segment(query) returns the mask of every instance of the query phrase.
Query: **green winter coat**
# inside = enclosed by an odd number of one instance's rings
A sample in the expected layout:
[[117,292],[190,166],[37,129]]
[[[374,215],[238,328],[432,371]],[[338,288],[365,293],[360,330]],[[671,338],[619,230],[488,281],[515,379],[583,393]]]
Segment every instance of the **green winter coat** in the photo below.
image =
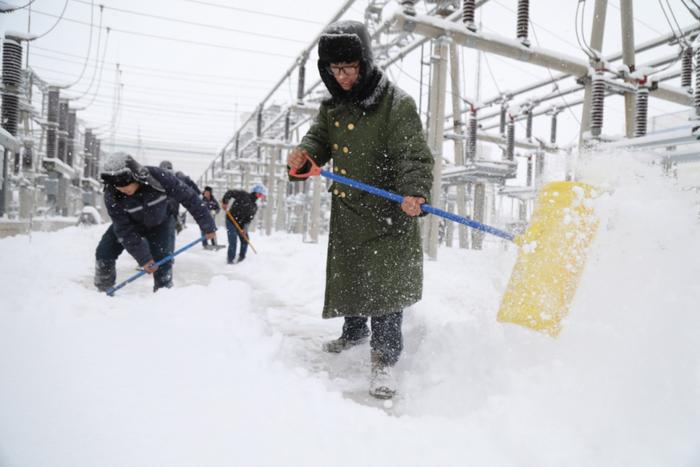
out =
[[[323,318],[346,316],[379,316],[399,311],[421,299],[423,276],[423,257],[418,220],[403,213],[398,203],[335,182],[330,188],[332,199]],[[324,102],[313,124],[298,147],[307,150],[320,166],[332,161],[332,172],[399,194],[424,197],[428,203],[432,180],[433,158],[425,140],[419,116],[413,99],[383,78],[375,93],[363,104]]]

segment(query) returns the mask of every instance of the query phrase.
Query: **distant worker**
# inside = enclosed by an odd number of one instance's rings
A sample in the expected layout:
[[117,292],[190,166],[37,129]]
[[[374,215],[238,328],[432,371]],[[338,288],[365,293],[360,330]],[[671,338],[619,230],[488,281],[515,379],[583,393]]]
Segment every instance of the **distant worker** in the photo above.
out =
[[[219,213],[221,209],[218,203],[214,197],[212,188],[206,185],[202,194],[202,199],[206,208],[208,209],[213,219]],[[217,249],[217,241],[214,237],[211,241],[211,248],[208,244],[208,239],[203,239],[202,244],[205,249]]]
[[[167,160],[163,160],[159,165],[160,168],[173,174],[181,181],[191,188],[197,193],[201,192],[198,186],[191,178],[181,171],[174,172],[173,163]],[[171,199],[170,201],[173,205],[174,211],[174,215],[176,222],[176,232],[179,233],[186,227],[186,213],[179,214],[179,203]]]
[[112,222],[97,246],[96,255],[95,286],[102,292],[114,286],[116,279],[116,260],[125,248],[145,271],[154,276],[154,290],[172,287],[172,261],[156,267],[156,262],[174,252],[174,220],[170,198],[182,204],[192,215],[208,239],[215,238],[216,225],[198,194],[167,170],[149,166],[142,166],[129,155],[122,153],[116,153],[107,158],[101,171],[100,176],[105,185],[104,202]]
[[241,262],[245,259],[250,239],[248,231],[248,226],[257,212],[257,199],[264,198],[266,193],[265,187],[261,185],[255,185],[250,193],[243,190],[228,190],[225,194],[222,200],[222,206],[224,210],[229,212],[234,219],[236,226],[227,215],[226,224],[229,244],[227,259],[228,264],[234,264],[236,258],[237,240],[240,239],[241,246],[237,262]]

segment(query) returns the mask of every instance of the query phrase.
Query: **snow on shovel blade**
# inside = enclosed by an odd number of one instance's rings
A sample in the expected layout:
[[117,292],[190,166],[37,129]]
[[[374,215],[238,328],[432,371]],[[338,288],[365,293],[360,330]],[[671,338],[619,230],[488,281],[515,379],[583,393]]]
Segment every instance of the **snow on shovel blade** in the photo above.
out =
[[546,185],[541,189],[530,224],[526,232],[515,240],[521,248],[497,317],[498,321],[518,324],[556,337],[561,329],[561,321],[567,315],[585,264],[587,249],[594,237],[598,223],[593,213],[593,203],[594,187],[578,182],[554,182]]

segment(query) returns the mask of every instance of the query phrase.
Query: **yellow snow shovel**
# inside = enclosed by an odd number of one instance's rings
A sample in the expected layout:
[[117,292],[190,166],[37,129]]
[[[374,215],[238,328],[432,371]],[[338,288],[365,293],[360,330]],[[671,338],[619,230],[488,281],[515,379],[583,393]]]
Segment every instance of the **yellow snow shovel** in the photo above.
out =
[[498,313],[498,321],[513,323],[544,332],[554,337],[561,331],[561,321],[567,314],[585,264],[587,249],[594,237],[598,223],[593,212],[593,202],[594,188],[582,182],[551,182],[541,189],[530,224],[525,233],[514,240],[520,247],[518,257]]

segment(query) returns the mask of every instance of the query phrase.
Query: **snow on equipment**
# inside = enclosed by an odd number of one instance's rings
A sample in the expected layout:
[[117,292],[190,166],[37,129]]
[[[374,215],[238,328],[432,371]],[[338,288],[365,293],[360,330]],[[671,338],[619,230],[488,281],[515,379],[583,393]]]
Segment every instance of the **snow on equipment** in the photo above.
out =
[[[498,321],[517,324],[556,337],[561,329],[561,321],[567,314],[585,263],[587,246],[591,243],[597,228],[597,220],[593,214],[592,203],[594,188],[584,183],[561,181],[547,184],[541,190],[531,222],[526,232],[518,236],[425,204],[420,207],[424,211],[514,242],[520,247],[518,258],[500,307],[497,317]],[[312,168],[308,172],[300,174],[295,170],[290,171],[290,176],[302,178],[319,175],[351,187],[365,191],[398,203],[403,203],[403,196],[321,169],[307,156]]]
[[[201,243],[207,237],[203,235],[201,237],[189,243],[165,257],[155,263],[156,266],[160,266],[172,260],[176,256],[197,244]],[[116,291],[124,287],[128,284],[134,281],[147,273],[145,272],[147,271],[141,270],[140,271],[119,284],[111,288],[106,291],[107,295],[113,296]]]

